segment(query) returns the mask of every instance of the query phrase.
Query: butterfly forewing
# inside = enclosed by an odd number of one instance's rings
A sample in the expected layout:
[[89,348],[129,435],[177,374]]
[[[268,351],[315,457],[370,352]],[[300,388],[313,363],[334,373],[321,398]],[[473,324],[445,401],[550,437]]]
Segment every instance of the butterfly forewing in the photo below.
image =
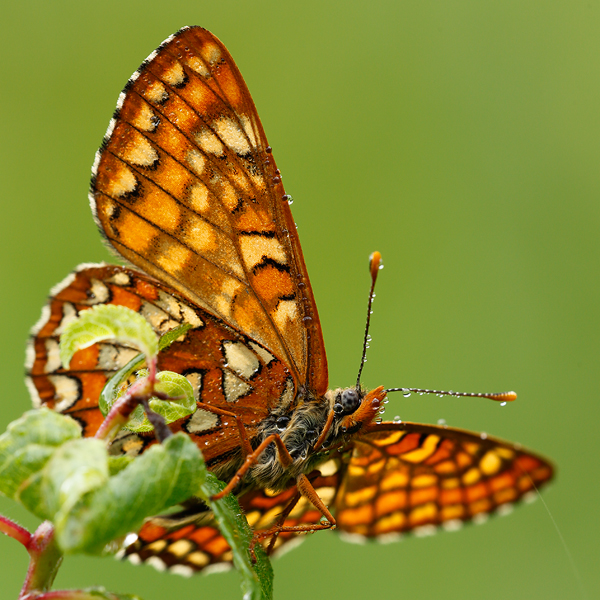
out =
[[343,531],[368,537],[375,537],[414,530],[425,532],[436,526],[444,525],[448,528],[459,526],[463,521],[478,520],[493,512],[504,510],[553,477],[553,468],[547,461],[512,444],[485,436],[455,429],[407,423],[383,423],[372,427],[370,431],[355,440],[345,476],[336,501],[336,516],[338,528]]
[[196,304],[263,345],[289,366],[296,383],[308,383],[319,395],[327,390],[327,366],[318,316],[295,228],[279,175],[248,89],[231,56],[218,39],[204,29],[193,27],[179,31],[146,60],[126,86],[96,161],[90,198],[103,234],[123,257],[192,300]]

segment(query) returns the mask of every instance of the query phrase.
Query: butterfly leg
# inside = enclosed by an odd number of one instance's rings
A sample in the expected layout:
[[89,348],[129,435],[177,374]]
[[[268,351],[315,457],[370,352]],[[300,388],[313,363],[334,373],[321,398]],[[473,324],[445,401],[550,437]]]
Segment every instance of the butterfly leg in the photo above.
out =
[[[291,513],[298,503],[302,495],[297,488],[295,493],[286,506],[279,517],[276,525],[271,529],[276,530],[273,534],[269,543],[266,547],[266,551],[267,555],[271,555],[280,532],[283,527],[283,525]],[[320,471],[312,471],[314,472],[307,477],[312,486],[313,481],[320,475]],[[256,543],[254,540],[253,545]]]
[[200,402],[197,407],[217,415],[230,417],[235,419],[240,439],[242,455],[246,459],[253,451],[251,444],[241,417],[236,414],[214,406]]
[[255,464],[260,455],[271,443],[275,443],[278,450],[280,460],[285,469],[293,463],[293,459],[289,453],[279,434],[271,434],[253,451],[247,455],[243,464],[237,472],[232,478],[227,486],[217,495],[213,496],[212,500],[219,500],[233,490],[241,480],[251,466]]

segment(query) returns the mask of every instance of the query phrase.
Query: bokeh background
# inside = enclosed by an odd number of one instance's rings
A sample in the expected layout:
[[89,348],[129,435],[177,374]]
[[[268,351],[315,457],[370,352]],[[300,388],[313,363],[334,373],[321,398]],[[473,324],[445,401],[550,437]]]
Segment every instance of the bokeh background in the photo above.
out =
[[[600,3],[596,0],[478,2],[469,0],[337,2],[333,0],[232,2],[180,1],[31,2],[3,3],[1,23],[0,256],[1,273],[0,324],[4,345],[0,366],[3,385],[0,418],[2,428],[30,407],[22,380],[24,344],[50,287],[81,262],[112,260],[101,244],[86,199],[90,167],[122,87],[139,64],[164,38],[185,24],[201,24],[216,33],[230,49],[250,87],[289,192],[323,324],[333,386],[352,384],[358,367],[368,287],[367,256],[377,248],[384,258],[372,326],[373,341],[363,379],[367,386],[421,386],[470,391],[518,390],[520,400],[503,408],[487,400],[394,396],[387,415],[432,424],[443,418],[449,425],[492,433],[549,455],[558,465],[558,477],[540,501],[483,525],[389,545],[350,546],[332,532],[318,533],[274,564],[276,598],[362,598],[531,599],[595,598],[600,596],[598,357],[600,90]],[[56,581],[58,588],[101,584],[112,590],[139,594],[145,600],[169,598],[240,598],[236,572],[187,580],[108,559],[76,557],[67,559]],[[0,538],[0,597],[15,599],[27,566],[27,555],[15,541]],[[7,499],[0,499],[0,511],[33,528],[36,521]]]

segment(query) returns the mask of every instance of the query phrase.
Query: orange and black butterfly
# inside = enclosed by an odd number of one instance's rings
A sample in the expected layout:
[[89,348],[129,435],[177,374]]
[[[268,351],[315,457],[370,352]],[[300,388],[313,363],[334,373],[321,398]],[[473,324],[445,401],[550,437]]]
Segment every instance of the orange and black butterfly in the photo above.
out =
[[[100,230],[119,255],[140,270],[108,265],[82,265],[51,292],[49,303],[33,333],[28,356],[29,386],[35,401],[76,418],[87,437],[95,434],[103,419],[98,407],[99,395],[109,379],[135,356],[136,350],[116,343],[102,342],[76,353],[68,370],[61,367],[57,346],[63,327],[81,311],[98,304],[118,304],[140,312],[160,335],[186,322],[192,327],[159,355],[158,369],[180,372],[189,379],[197,397],[197,412],[172,424],[172,430],[187,432],[202,450],[209,467],[220,479],[229,480],[258,538],[278,548],[307,531],[335,526],[348,535],[382,539],[408,532],[427,533],[438,526],[451,528],[503,511],[553,477],[549,462],[512,444],[461,430],[403,422],[378,422],[386,391],[383,387],[367,392],[358,384],[345,389],[328,390],[327,362],[318,314],[287,196],[251,96],[230,54],[216,37],[200,27],[186,27],[169,38],[141,64],[122,92],[93,167],[90,202]],[[185,574],[231,564],[231,552],[205,505],[192,500],[177,513],[149,519],[135,537],[126,539],[125,553],[134,562],[144,561]],[[114,451],[137,454],[153,441],[152,435],[124,433],[113,444]],[[247,456],[253,456],[246,473],[238,473]]]

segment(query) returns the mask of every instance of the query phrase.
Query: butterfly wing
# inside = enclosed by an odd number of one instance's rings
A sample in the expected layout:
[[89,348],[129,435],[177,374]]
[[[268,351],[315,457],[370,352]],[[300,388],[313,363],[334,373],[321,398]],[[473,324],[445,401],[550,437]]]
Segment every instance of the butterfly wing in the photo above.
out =
[[[38,324],[34,329],[28,352],[28,382],[36,406],[44,405],[71,416],[80,422],[87,437],[94,434],[104,419],[97,405],[100,393],[108,380],[138,354],[137,350],[112,341],[98,343],[75,354],[68,369],[62,369],[59,357],[59,338],[66,324],[73,320],[81,311],[100,304],[114,304],[128,307],[144,316],[159,335],[185,323],[191,324],[191,329],[159,354],[158,364],[159,370],[171,370],[185,375],[193,385],[197,400],[240,415],[251,439],[257,435],[260,421],[266,417],[272,404],[291,402],[293,385],[291,375],[282,362],[253,340],[243,335],[158,282],[140,273],[121,267],[105,265],[83,265],[54,289]],[[203,451],[207,464],[218,471],[239,448],[239,435],[234,420],[216,415],[200,408],[192,415],[171,425],[173,429],[186,431]],[[119,441],[126,451],[140,451],[154,436],[131,435]]]
[[466,521],[482,521],[491,513],[508,511],[512,504],[531,494],[553,477],[553,467],[546,460],[513,444],[462,430],[411,423],[384,423],[371,426],[371,430],[354,441],[350,458],[335,504],[335,514],[339,531],[371,538],[381,538],[409,531],[425,534],[440,526],[450,529],[456,528]]
[[320,395],[327,390],[327,365],[318,315],[296,230],[281,181],[251,96],[230,54],[218,39],[199,26],[181,29],[152,53],[131,78],[118,101],[116,110],[94,164],[90,198],[100,230],[121,256],[218,318],[260,343],[289,367],[296,385],[306,384]]
[[[189,574],[203,570],[220,570],[231,566],[233,558],[230,546],[220,532],[212,512],[201,507],[197,510],[189,510],[178,513],[154,517],[146,521],[134,541],[128,544],[123,553],[132,563],[146,562],[162,570],[166,568],[182,574]],[[281,492],[276,492],[266,489],[256,489],[242,495],[239,499],[240,506],[246,515],[248,522],[254,531],[266,530],[278,523],[280,515],[297,494],[295,485]],[[341,460],[331,460],[318,471],[309,476],[318,494],[327,503],[333,502],[341,480]],[[285,520],[285,526],[317,523],[321,515],[309,501],[301,497]],[[274,555],[284,553],[302,541],[305,536],[292,533],[283,533],[278,536],[274,545]],[[267,538],[263,543],[267,547],[272,538]]]

